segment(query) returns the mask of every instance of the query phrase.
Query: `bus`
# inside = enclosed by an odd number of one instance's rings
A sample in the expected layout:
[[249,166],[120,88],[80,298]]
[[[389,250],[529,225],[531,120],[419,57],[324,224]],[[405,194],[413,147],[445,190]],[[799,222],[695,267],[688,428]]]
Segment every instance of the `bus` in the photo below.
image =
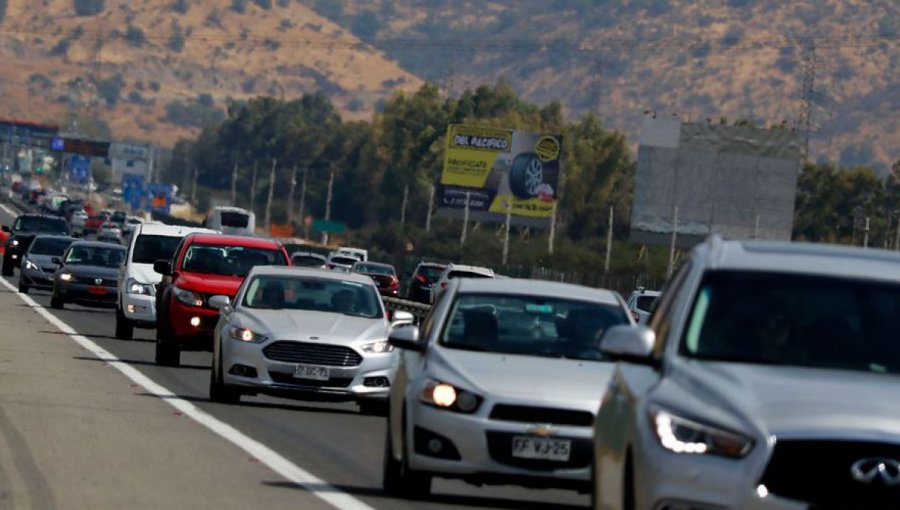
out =
[[204,224],[206,228],[216,230],[228,235],[255,236],[255,213],[241,208],[228,206],[220,206],[212,208]]

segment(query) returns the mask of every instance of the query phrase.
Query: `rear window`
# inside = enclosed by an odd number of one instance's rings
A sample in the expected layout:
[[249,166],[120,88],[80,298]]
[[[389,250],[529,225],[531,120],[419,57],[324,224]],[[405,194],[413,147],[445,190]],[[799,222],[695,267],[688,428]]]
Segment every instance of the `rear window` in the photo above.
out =
[[225,227],[240,228],[247,228],[249,221],[249,215],[238,212],[227,212],[223,211],[220,213],[221,221],[221,225]]
[[467,271],[451,271],[448,275],[448,279],[452,280],[456,278],[480,278],[485,279],[492,278],[492,276],[487,275],[480,273],[473,272]]
[[293,256],[292,261],[293,265],[299,267],[319,267],[325,264],[325,261],[321,258],[316,257],[307,255],[301,255],[299,256]]
[[362,273],[378,275],[393,276],[395,273],[393,267],[377,265],[367,264],[358,264],[356,267],[356,271]]
[[40,217],[19,217],[14,226],[15,231],[37,232],[60,233],[68,234],[68,228],[64,220],[56,218]]
[[444,269],[443,267],[433,266],[420,266],[417,274],[423,275],[428,282],[432,283],[437,280],[440,276]]
[[658,297],[654,296],[639,296],[636,301],[636,308],[640,310],[649,312],[653,310]]
[[159,260],[168,260],[172,258],[177,247],[182,237],[150,235],[142,234],[136,239],[131,261],[135,263],[151,264]]
[[355,258],[340,256],[336,256],[331,258],[331,262],[337,264],[348,265],[352,265],[359,261],[359,259]]

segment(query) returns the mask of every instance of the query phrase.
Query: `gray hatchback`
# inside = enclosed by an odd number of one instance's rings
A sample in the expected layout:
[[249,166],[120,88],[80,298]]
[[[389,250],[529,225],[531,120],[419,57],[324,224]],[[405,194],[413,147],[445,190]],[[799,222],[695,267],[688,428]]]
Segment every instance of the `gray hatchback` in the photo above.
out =
[[79,241],[71,244],[62,257],[54,257],[52,261],[60,266],[55,275],[52,295],[50,304],[52,308],[62,309],[65,303],[75,303],[90,306],[115,306],[117,298],[117,278],[119,266],[125,258],[127,248],[109,243],[86,241]]

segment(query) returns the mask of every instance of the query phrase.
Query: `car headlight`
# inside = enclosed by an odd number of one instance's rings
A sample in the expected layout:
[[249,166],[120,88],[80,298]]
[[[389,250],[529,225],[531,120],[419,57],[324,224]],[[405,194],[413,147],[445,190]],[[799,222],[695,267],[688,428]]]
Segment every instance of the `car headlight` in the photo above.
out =
[[147,295],[151,295],[153,291],[153,285],[141,283],[136,280],[132,278],[126,281],[126,292],[132,294]]
[[173,292],[176,299],[182,303],[190,306],[201,307],[204,303],[203,297],[198,293],[175,287],[173,287]]
[[11,247],[15,247],[19,246],[20,242],[19,240],[15,239],[11,241],[9,243]]
[[73,280],[74,276],[72,272],[66,271],[62,271],[59,275],[60,280],[68,282]]
[[657,439],[664,448],[672,452],[681,454],[708,455],[714,455],[731,458],[740,458],[744,456],[751,450],[754,443],[752,439],[743,435],[693,421],[676,415],[657,407],[651,407],[649,414],[652,428]]
[[364,344],[360,347],[363,352],[375,354],[385,353],[393,351],[393,346],[386,340],[379,340]]
[[40,270],[39,266],[38,266],[31,261],[26,259],[23,265],[25,269],[38,271]]
[[425,383],[420,396],[421,401],[432,406],[457,412],[469,414],[474,413],[480,405],[482,398],[475,394],[465,390],[460,389],[450,384],[444,383],[429,379]]
[[229,335],[232,339],[249,343],[259,343],[268,339],[267,336],[259,334],[248,328],[230,327],[229,330]]

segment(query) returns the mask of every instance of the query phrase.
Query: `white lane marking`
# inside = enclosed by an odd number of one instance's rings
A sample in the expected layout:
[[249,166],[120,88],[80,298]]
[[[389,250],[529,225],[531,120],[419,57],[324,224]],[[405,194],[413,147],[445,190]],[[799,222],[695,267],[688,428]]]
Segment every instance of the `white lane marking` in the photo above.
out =
[[77,343],[100,359],[112,365],[132,381],[206,428],[240,448],[289,481],[295,483],[339,510],[374,510],[372,507],[318,478],[267,446],[251,438],[230,425],[200,409],[192,403],[180,398],[133,367],[84,336],[78,334],[76,330],[48,311],[30,297],[17,292],[17,288],[1,277],[0,283],[18,296],[44,318]]
[[14,217],[14,218],[19,215],[17,213],[4,204],[0,204],[0,208],[8,214]]

